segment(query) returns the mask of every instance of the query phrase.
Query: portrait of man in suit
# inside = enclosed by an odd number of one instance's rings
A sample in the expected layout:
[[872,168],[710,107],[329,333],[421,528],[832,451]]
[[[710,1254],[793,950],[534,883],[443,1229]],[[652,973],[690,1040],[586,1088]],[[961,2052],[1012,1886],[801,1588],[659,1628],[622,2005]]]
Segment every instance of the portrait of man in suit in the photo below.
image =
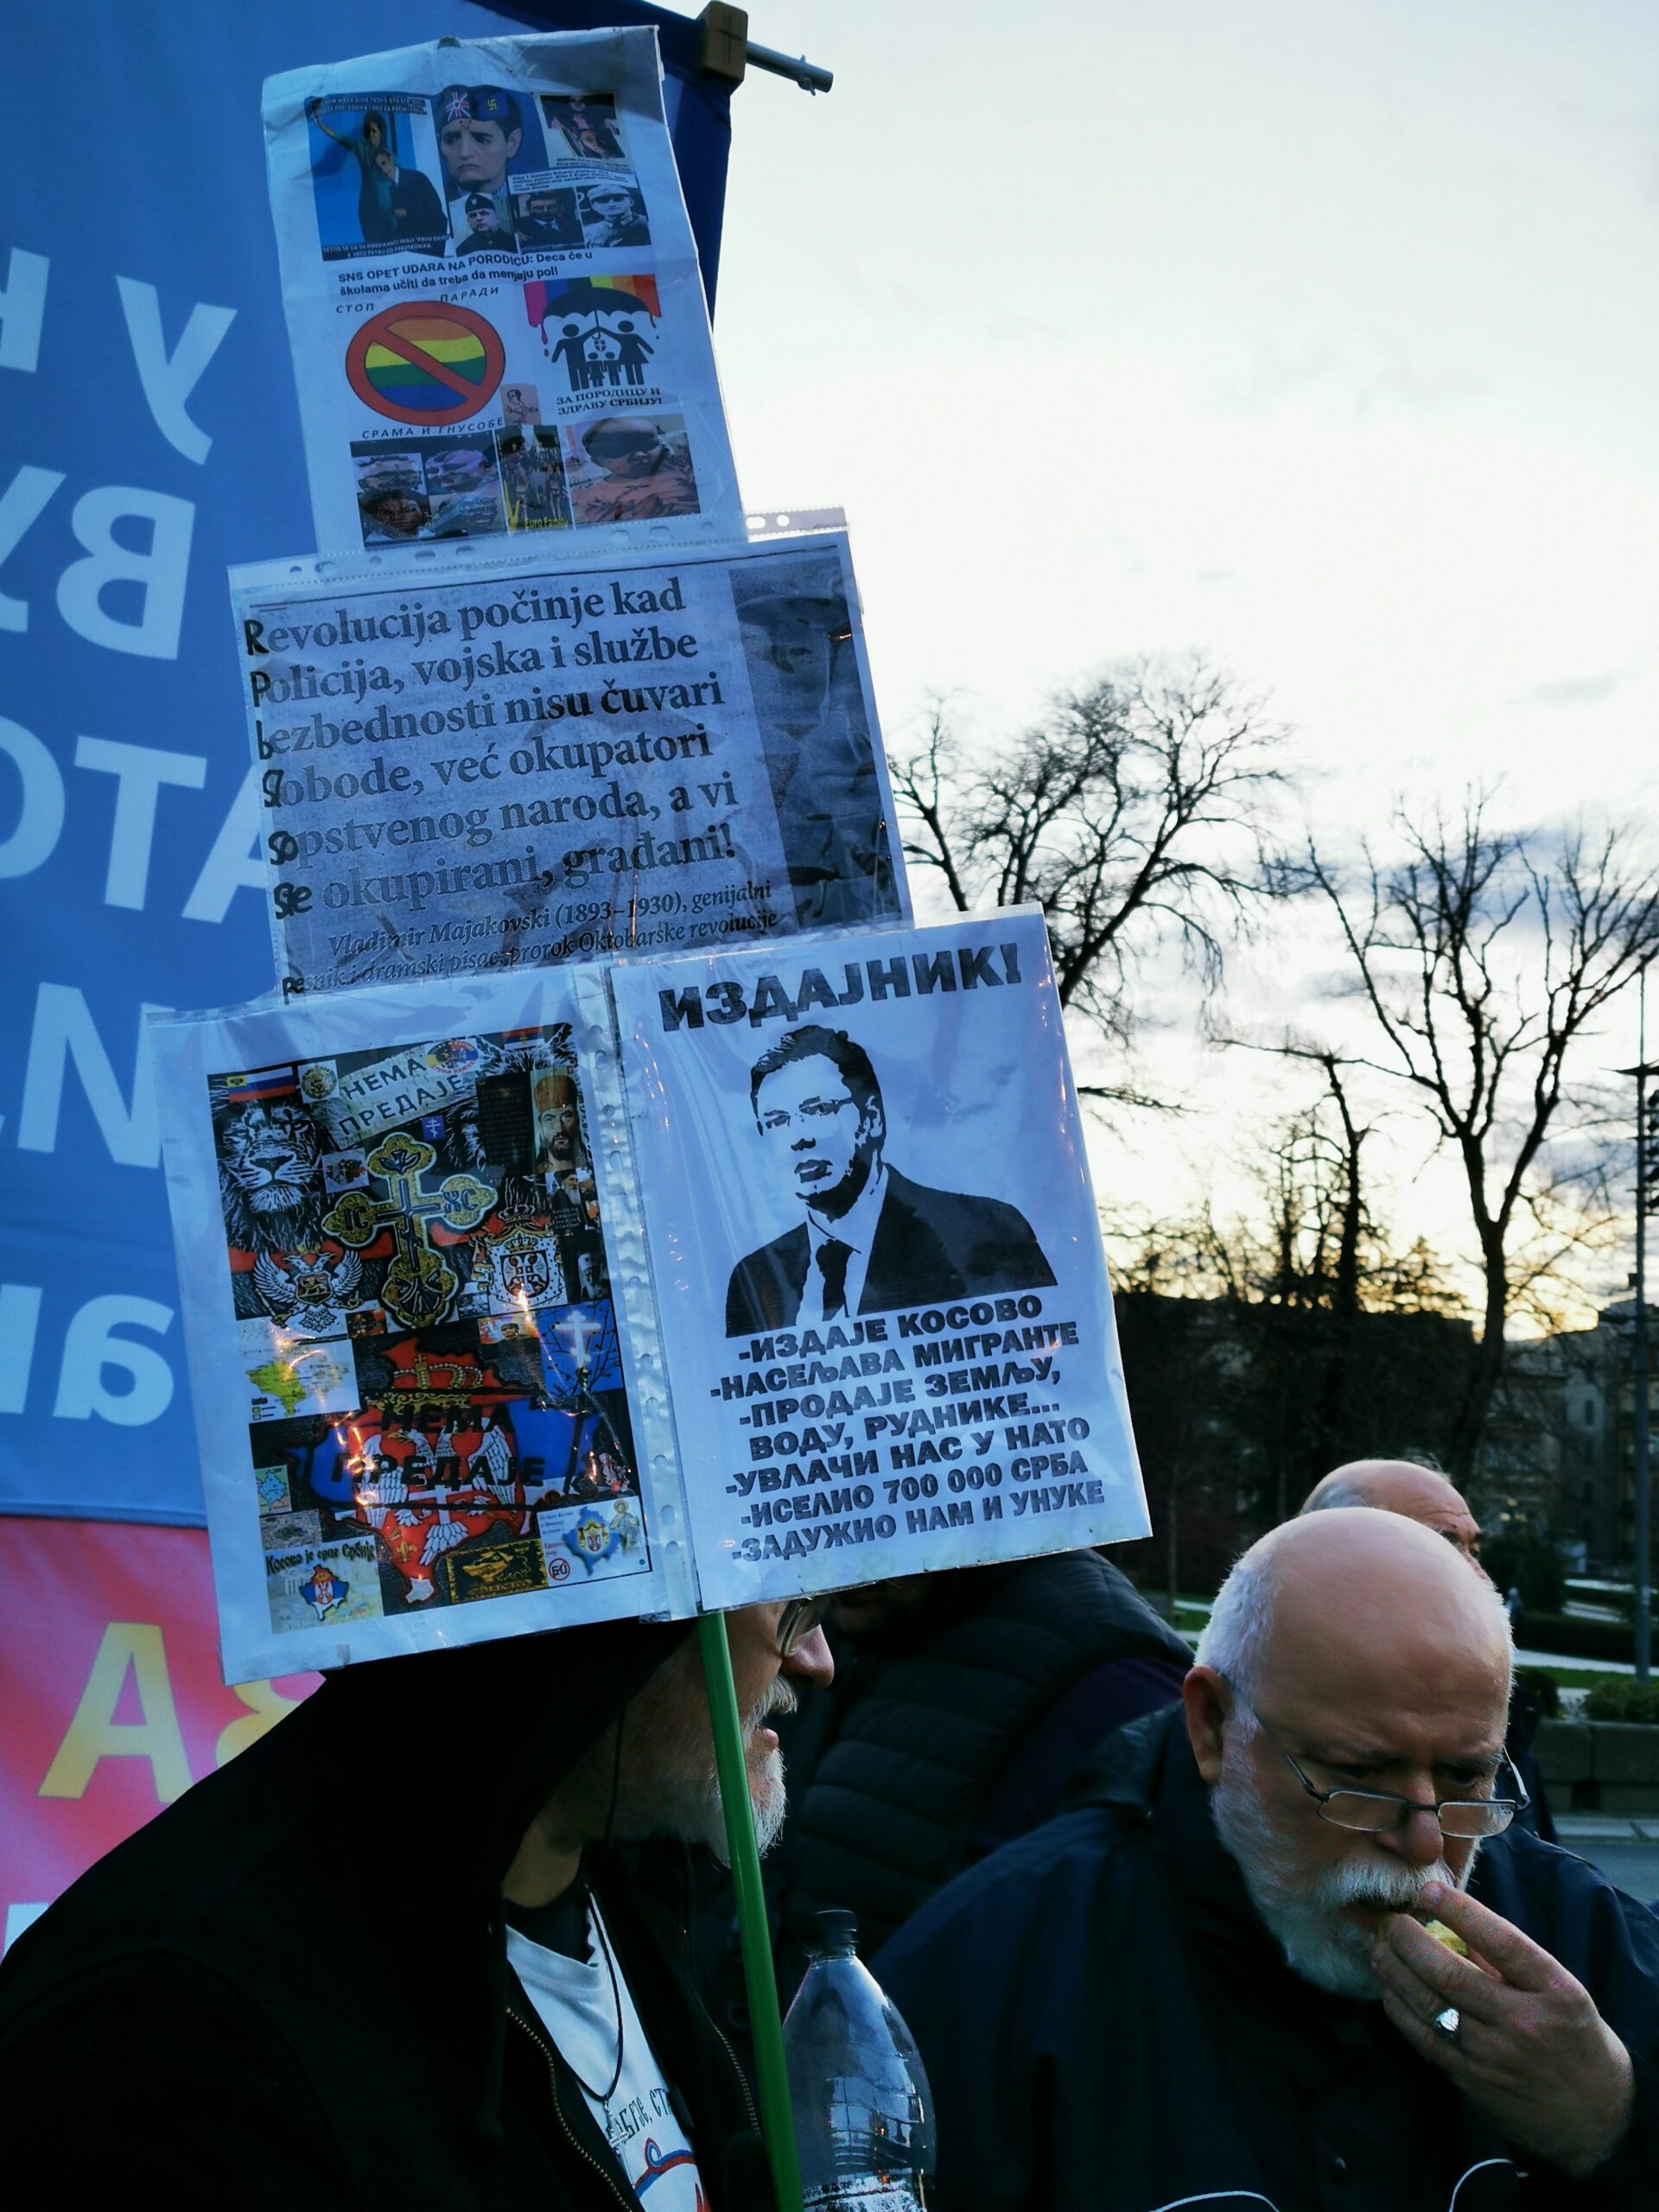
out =
[[750,1096],[761,1147],[803,1218],[791,1230],[739,1261],[728,1281],[726,1321],[728,1337],[968,1297],[1051,1287],[1056,1279],[1029,1224],[1016,1207],[999,1199],[930,1188],[906,1176],[885,1159],[888,1132],[880,1085],[867,1052],[845,1033],[811,1024],[786,1033],[761,1054],[751,1071]]

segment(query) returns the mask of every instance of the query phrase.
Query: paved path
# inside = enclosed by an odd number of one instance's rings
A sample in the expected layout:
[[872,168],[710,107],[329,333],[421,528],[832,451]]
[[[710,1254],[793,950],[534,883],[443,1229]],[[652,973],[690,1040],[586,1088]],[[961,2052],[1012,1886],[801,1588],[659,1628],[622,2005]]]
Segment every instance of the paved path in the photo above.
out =
[[1592,1658],[1517,1649],[1514,1655],[1516,1663],[1522,1666],[1554,1668],[1589,1672],[1634,1675],[1633,1664]]

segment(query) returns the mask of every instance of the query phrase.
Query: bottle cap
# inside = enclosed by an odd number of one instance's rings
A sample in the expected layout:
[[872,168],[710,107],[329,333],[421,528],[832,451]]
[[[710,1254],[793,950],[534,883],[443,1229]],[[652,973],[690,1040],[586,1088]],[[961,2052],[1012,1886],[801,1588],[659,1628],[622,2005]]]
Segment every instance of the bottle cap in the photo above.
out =
[[849,1910],[842,1909],[819,1910],[814,1916],[816,1932],[809,1946],[812,1956],[855,1955],[857,1934],[855,1916]]

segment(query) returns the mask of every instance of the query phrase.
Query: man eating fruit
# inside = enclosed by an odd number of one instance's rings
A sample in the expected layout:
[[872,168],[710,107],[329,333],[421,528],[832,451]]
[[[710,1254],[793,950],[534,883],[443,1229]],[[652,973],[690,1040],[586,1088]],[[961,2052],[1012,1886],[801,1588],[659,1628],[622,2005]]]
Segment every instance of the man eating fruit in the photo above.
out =
[[1291,1521],[1246,1553],[1223,1586],[1179,1707],[1122,1731],[1072,1794],[1077,1809],[988,1859],[942,1892],[882,1953],[875,1970],[917,2034],[938,2101],[941,2205],[1156,2212],[1179,2202],[1399,2212],[1555,2212],[1659,2202],[1659,1922],[1586,1864],[1514,1827],[1524,1793],[1503,1749],[1512,1655],[1507,1616],[1494,1590],[1434,1534],[1397,1515],[1357,1508]]

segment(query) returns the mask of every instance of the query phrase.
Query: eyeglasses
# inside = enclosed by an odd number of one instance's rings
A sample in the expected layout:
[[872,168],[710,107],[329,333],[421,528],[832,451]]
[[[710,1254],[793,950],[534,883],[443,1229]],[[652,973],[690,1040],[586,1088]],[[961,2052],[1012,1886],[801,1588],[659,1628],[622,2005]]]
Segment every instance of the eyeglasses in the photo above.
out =
[[1295,1776],[1306,1793],[1315,1801],[1319,1817],[1345,1830],[1376,1834],[1404,1828],[1415,1814],[1427,1813],[1435,1819],[1444,1837],[1463,1840],[1491,1837],[1506,1830],[1530,1798],[1507,1751],[1503,1755],[1500,1769],[1507,1766],[1519,1795],[1514,1798],[1451,1799],[1424,1803],[1394,1794],[1345,1789],[1319,1790],[1281,1745],[1260,1715],[1246,1705],[1268,1739]]
[[608,458],[649,453],[656,448],[657,440],[651,435],[615,433],[600,435],[585,441],[586,450],[595,458]]
[[790,1601],[783,1608],[776,1633],[776,1646],[779,1656],[786,1660],[823,1623],[833,1601],[832,1594]]

